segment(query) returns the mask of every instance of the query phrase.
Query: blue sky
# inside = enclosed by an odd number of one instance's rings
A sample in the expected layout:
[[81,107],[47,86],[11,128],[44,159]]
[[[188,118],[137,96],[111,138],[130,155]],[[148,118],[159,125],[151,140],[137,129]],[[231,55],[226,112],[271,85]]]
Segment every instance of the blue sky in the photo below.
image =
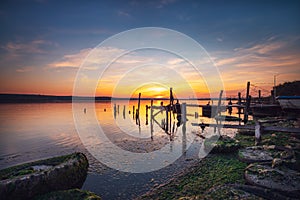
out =
[[30,93],[67,95],[72,93],[72,88],[78,67],[83,59],[91,49],[110,36],[129,29],[144,27],[162,27],[172,29],[186,34],[201,44],[207,51],[218,67],[223,78],[226,90],[234,92],[243,89],[247,80],[264,88],[271,88],[274,74],[281,74],[277,76],[278,82],[291,81],[299,79],[300,71],[300,1],[190,1],[170,0],[148,1],[62,1],[39,0],[35,1],[0,1],[0,60],[1,80],[0,93]]

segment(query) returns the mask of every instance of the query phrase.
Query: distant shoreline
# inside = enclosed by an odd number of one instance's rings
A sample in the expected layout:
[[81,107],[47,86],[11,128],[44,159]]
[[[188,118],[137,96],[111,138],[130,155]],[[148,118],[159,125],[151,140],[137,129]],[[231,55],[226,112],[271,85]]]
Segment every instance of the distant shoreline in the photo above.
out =
[[[76,96],[77,97],[69,96],[64,96],[46,95],[26,94],[0,94],[0,103],[52,103],[72,103],[73,98],[74,99],[79,102],[82,101],[82,102],[87,101],[97,101],[95,102],[102,101],[123,100],[138,100],[138,98],[115,98],[107,96],[88,97]],[[185,99],[178,99],[181,100],[218,100],[218,98],[187,98]],[[141,100],[169,100],[169,98],[141,98]],[[230,98],[223,98],[223,100],[227,100]],[[232,98],[232,100],[236,100],[238,99]]]

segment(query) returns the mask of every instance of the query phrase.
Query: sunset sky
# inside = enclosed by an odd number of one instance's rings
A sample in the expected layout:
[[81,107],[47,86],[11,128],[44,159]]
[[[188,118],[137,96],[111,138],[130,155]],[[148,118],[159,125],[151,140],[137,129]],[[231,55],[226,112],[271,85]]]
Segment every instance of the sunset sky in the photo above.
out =
[[[194,1],[172,0],[144,1],[57,1],[46,0],[26,1],[11,1],[1,1],[0,6],[0,93],[14,93],[64,95],[72,95],[74,82],[78,69],[88,54],[104,40],[121,32],[136,28],[147,27],[160,27],[174,30],[182,33],[196,41],[205,49],[219,71],[226,91],[226,96],[236,96],[236,92],[245,90],[247,81],[251,81],[254,94],[258,88],[263,89],[262,94],[266,96],[273,85],[275,75],[277,84],[300,79],[300,1]],[[184,67],[186,63],[182,59],[162,53],[148,51],[129,54],[115,62],[99,82],[96,95],[105,96],[109,95],[124,96],[141,91],[147,96],[162,97],[168,93],[168,87],[172,87],[182,95],[206,97],[207,93],[204,77],[199,79],[193,72]],[[152,79],[142,84],[144,74],[158,72],[169,74],[165,71],[165,66],[175,70],[169,75],[179,82],[182,80],[182,84],[167,83]],[[123,52],[121,48],[106,47],[99,52],[102,56]],[[140,71],[126,71],[135,64],[139,64]],[[189,93],[189,89],[184,86],[186,80],[196,94]],[[128,88],[128,93],[122,93],[124,88]],[[129,43],[134,41],[125,41]]]

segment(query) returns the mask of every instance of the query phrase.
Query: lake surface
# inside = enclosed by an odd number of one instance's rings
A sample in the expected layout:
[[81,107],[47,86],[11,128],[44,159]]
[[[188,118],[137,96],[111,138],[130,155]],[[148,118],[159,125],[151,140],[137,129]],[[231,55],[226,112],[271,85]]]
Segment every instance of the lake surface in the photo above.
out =
[[[80,151],[86,154],[90,162],[89,174],[82,188],[95,192],[105,199],[128,199],[133,198],[146,192],[152,187],[162,183],[176,174],[181,172],[189,166],[199,161],[198,153],[203,141],[198,135],[202,133],[199,128],[191,126],[191,122],[213,122],[213,119],[203,117],[195,118],[195,112],[201,114],[201,108],[187,107],[188,121],[185,126],[178,124],[175,116],[171,117],[172,122],[169,128],[168,134],[160,127],[165,117],[164,113],[158,114],[155,118],[158,123],[154,122],[151,129],[150,110],[148,110],[148,121],[146,117],[146,105],[150,105],[150,101],[141,101],[140,116],[140,126],[137,125],[132,111],[133,107],[137,108],[137,101],[111,101],[107,102],[98,102],[94,104],[88,103],[76,104],[81,112],[76,114],[81,120],[85,120],[81,125],[81,129],[94,131],[95,127],[100,125],[107,138],[114,144],[127,152],[134,152],[137,157],[142,153],[147,154],[153,152],[151,159],[146,162],[140,162],[138,168],[147,168],[154,162],[162,162],[165,167],[161,169],[144,173],[137,173],[123,172],[111,168],[116,161],[105,160],[105,165],[93,157],[89,151],[96,147],[103,150],[100,155],[109,159],[115,152],[107,149],[105,142],[91,138],[84,138],[83,134],[78,134],[78,129],[73,120],[72,103],[10,104],[0,104],[0,169],[21,163]],[[231,129],[223,129],[222,134],[234,136],[235,131]],[[162,160],[161,154],[174,155],[172,163],[168,159]],[[206,128],[203,134],[209,135],[212,128]],[[135,163],[124,163],[120,161],[119,165],[127,165],[131,167]],[[154,101],[154,105],[160,105],[160,101]],[[95,117],[98,124],[92,123]],[[207,104],[206,100],[198,103]],[[196,103],[195,101],[187,101],[187,103]]]

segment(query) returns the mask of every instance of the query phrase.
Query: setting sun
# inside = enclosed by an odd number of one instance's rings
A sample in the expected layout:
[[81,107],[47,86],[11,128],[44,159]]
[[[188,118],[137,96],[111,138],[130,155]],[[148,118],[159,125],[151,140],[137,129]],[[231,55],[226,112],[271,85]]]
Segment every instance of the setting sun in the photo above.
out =
[[165,98],[169,97],[169,88],[160,84],[155,83],[151,84],[151,83],[142,86],[138,88],[132,93],[131,97],[138,97],[139,93],[141,93],[142,97],[145,98]]

